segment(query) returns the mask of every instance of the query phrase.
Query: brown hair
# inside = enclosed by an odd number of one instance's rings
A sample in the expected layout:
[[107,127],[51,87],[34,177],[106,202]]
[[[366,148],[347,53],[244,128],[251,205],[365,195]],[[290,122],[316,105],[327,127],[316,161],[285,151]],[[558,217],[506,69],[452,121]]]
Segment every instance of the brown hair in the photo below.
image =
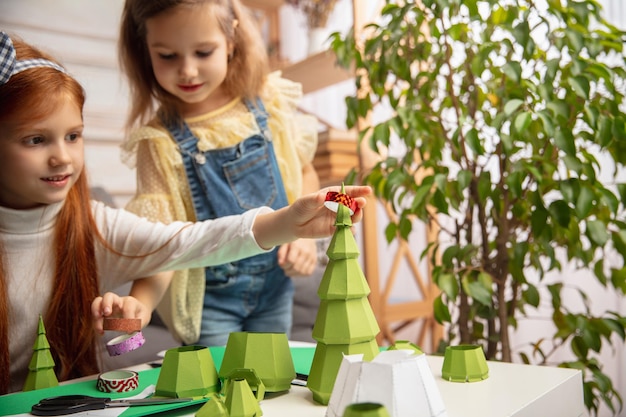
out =
[[[158,110],[167,121],[179,120],[178,99],[160,87],[154,75],[146,40],[146,21],[150,18],[176,7],[203,4],[211,4],[221,29],[230,43],[234,46],[233,54],[228,64],[227,74],[223,84],[233,96],[252,98],[259,94],[269,71],[268,59],[261,35],[257,29],[256,24],[238,0],[126,0],[122,16],[119,43],[119,61],[129,81],[131,96],[131,107],[126,126],[131,127],[137,123],[146,124]],[[160,107],[155,111],[156,104]]]
[[[53,291],[50,304],[44,314],[44,323],[57,371],[58,379],[63,380],[98,373],[96,341],[96,334],[92,323],[90,307],[92,301],[99,293],[99,283],[95,261],[94,239],[100,236],[91,211],[88,182],[84,169],[76,183],[70,190],[56,222],[53,245],[55,249],[55,265]],[[82,112],[85,99],[84,90],[74,78],[53,68],[35,67],[13,75],[6,84],[0,86],[0,131],[9,126],[19,128],[45,117],[54,111],[60,100],[72,100]],[[6,252],[0,243],[0,394],[8,392],[10,384],[10,365],[8,333],[10,316],[6,271]],[[51,57],[25,43],[18,38],[12,37],[18,59],[42,58],[54,61]]]

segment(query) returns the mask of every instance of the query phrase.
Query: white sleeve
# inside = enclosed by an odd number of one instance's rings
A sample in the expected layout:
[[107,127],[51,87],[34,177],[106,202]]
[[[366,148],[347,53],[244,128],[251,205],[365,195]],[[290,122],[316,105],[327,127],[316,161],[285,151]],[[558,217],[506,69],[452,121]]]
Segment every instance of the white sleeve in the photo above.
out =
[[193,268],[223,264],[262,253],[267,251],[258,245],[252,232],[252,226],[258,214],[272,211],[266,207],[254,209],[237,216],[226,216],[218,219],[195,223],[189,222],[155,223],[121,209],[110,208],[100,203],[94,203],[94,216],[101,234],[109,248],[104,247],[96,241],[96,255],[102,288],[110,289],[133,279],[149,276],[161,271]]

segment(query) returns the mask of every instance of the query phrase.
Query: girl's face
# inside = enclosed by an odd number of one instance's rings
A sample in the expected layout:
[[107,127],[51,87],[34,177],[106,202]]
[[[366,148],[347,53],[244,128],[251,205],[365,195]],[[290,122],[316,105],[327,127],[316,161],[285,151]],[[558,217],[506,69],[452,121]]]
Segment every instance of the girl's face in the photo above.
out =
[[84,163],[83,124],[81,109],[73,100],[66,98],[60,100],[55,112],[50,114],[47,118],[38,120],[24,128],[10,128],[0,130],[0,143],[2,147],[0,154],[0,205],[14,209],[28,209],[63,201],[83,170]]
[[232,49],[220,27],[210,4],[204,3],[194,6],[179,6],[146,20],[147,33],[146,38],[155,77],[161,87],[182,101],[183,118],[205,113],[215,109],[232,99],[222,86],[227,73],[228,57]]

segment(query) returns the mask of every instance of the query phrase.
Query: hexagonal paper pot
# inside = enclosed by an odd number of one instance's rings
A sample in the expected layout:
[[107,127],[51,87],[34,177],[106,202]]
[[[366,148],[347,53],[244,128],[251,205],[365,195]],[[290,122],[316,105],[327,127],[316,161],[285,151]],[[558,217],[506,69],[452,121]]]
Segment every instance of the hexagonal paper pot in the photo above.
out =
[[220,383],[215,365],[209,349],[204,346],[192,346],[194,345],[174,348],[167,350],[163,362],[155,390],[155,395],[169,397],[191,397],[202,396],[219,391],[220,387]]
[[220,378],[225,379],[235,369],[246,368],[254,370],[265,386],[265,392],[276,392],[289,390],[296,374],[286,334],[279,333],[232,332],[229,336],[225,350],[223,360],[219,372]]
[[489,371],[483,349],[480,345],[459,345],[455,346],[448,346],[445,351],[442,369],[442,375],[443,379],[454,382],[476,382],[487,378]]

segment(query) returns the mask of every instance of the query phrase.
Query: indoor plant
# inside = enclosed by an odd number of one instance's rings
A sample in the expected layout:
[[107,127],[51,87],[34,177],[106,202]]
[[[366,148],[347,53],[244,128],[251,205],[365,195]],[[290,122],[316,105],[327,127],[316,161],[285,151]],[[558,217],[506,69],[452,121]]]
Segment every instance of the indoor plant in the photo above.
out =
[[[549,364],[554,351],[570,348],[572,360],[558,364],[583,370],[586,407],[595,414],[603,403],[615,414],[622,406],[622,399],[597,359],[597,351],[625,336],[626,318],[611,310],[595,317],[588,308],[578,312],[565,302],[562,292],[568,285],[566,278],[546,280],[546,274],[572,262],[600,284],[622,295],[626,290],[626,224],[623,220],[626,186],[614,180],[626,161],[626,116],[622,113],[626,78],[623,49],[626,34],[604,21],[597,0],[493,1],[457,0],[387,1],[378,24],[370,24],[359,36],[334,34],[332,46],[341,64],[356,67],[358,93],[347,98],[347,127],[359,126],[360,136],[381,158],[377,165],[361,175],[364,182],[373,186],[378,197],[390,203],[399,219],[386,227],[387,240],[408,237],[415,219],[439,223],[440,237],[428,247],[438,254],[432,279],[442,291],[434,306],[436,318],[448,328],[446,343],[482,344],[488,359],[511,361],[517,353],[527,362]],[[525,314],[541,305],[549,305],[555,333],[532,344],[531,354],[513,351],[510,333]],[[378,105],[393,109],[392,116],[370,127],[363,122]],[[608,264],[606,253],[618,253],[620,260],[617,265]],[[388,147],[405,149],[399,156],[388,156]],[[578,292],[584,306],[590,303],[583,291]],[[598,177],[611,177],[610,183]]]

